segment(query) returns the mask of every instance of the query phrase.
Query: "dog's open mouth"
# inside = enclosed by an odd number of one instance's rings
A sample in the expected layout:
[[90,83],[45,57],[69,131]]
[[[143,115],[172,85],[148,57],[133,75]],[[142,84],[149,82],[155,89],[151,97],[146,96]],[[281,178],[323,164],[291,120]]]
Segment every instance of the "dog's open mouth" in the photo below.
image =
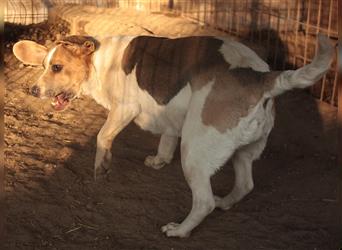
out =
[[56,95],[51,103],[52,107],[57,111],[61,111],[65,109],[70,102],[70,99],[68,94],[64,92],[62,92],[57,95]]

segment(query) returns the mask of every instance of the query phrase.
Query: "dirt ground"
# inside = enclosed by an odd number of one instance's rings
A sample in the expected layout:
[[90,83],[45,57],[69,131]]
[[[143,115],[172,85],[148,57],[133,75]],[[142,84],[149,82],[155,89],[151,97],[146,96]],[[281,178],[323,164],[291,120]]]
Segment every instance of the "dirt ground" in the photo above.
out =
[[[97,133],[105,120],[107,112],[88,97],[77,99],[67,111],[59,113],[51,111],[48,101],[39,100],[29,95],[28,90],[40,73],[42,69],[23,66],[11,54],[11,41],[7,41],[5,56],[5,78],[6,82],[5,113],[6,228],[7,232],[4,249],[243,249],[336,249],[342,246],[340,218],[338,203],[338,182],[336,120],[336,110],[325,104],[320,104],[302,91],[293,91],[277,99],[277,114],[275,127],[271,134],[267,147],[262,156],[254,165],[255,188],[251,194],[230,210],[225,212],[216,210],[186,239],[174,239],[165,237],[160,231],[161,226],[171,221],[182,221],[191,208],[191,194],[182,174],[178,149],[173,163],[158,171],[145,167],[143,163],[145,157],[156,152],[159,138],[139,129],[133,124],[126,128],[114,141],[112,170],[107,180],[93,182],[93,166]],[[227,163],[212,179],[213,191],[219,195],[226,195],[232,187],[234,176],[231,164]]]

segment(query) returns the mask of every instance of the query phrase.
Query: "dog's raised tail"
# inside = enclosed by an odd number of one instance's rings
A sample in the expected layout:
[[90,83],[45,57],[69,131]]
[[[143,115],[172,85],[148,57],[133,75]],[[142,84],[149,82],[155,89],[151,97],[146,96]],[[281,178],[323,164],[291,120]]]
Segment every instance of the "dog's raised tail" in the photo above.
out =
[[310,86],[317,82],[329,69],[331,64],[334,53],[334,47],[332,43],[328,37],[324,35],[318,35],[318,50],[316,55],[311,63],[303,67],[296,70],[290,70],[282,72],[277,78],[273,89],[268,93],[272,96],[276,96],[279,95],[288,90],[295,88],[305,88]]

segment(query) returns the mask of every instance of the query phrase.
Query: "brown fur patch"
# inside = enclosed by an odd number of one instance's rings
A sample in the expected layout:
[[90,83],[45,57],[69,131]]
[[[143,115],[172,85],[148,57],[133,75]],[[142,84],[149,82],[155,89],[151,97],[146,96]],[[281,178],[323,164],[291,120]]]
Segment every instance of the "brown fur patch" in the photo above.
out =
[[248,111],[256,105],[266,91],[270,90],[274,87],[275,80],[281,72],[258,72],[248,68],[239,68],[228,71],[223,67],[217,67],[215,71],[207,72],[203,73],[196,79],[194,84],[201,85],[215,78],[215,81],[210,92],[207,97],[202,112],[202,120],[205,125],[214,127],[223,134],[227,129],[235,127],[238,123],[240,118],[245,117],[248,113]]
[[222,40],[211,37],[190,37],[171,39],[159,37],[139,36],[132,40],[125,50],[122,61],[122,68],[127,75],[131,73],[136,65],[136,75],[139,86],[150,93],[159,104],[166,104],[198,73],[203,70],[212,68],[218,65],[226,64],[223,56],[219,51],[223,42]]

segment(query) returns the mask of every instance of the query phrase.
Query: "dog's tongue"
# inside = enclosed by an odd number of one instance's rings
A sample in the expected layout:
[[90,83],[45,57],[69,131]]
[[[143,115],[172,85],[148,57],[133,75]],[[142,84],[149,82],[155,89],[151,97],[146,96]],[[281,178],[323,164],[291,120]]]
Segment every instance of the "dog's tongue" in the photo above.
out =
[[65,109],[65,108],[67,105],[69,101],[66,98],[65,100],[65,96],[64,93],[60,93],[62,94],[57,95],[54,99],[52,103],[51,103],[55,110],[59,111]]

